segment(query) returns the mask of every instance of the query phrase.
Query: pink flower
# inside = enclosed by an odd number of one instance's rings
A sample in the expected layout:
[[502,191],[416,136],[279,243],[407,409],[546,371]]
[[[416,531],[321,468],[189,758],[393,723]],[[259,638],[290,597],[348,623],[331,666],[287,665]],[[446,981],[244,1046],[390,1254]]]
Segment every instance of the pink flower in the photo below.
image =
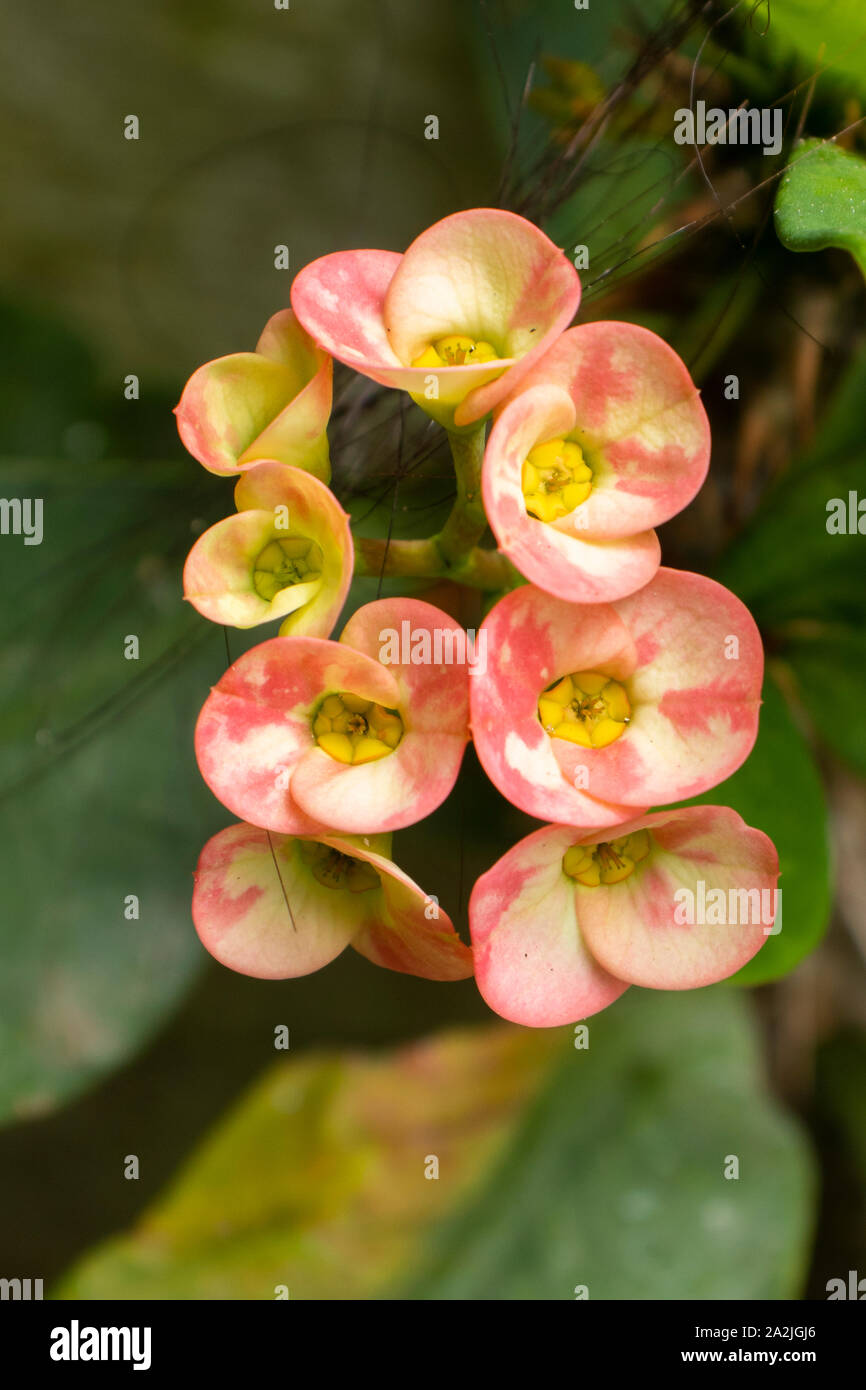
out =
[[200,613],[212,621],[245,629],[281,617],[281,636],[291,633],[322,637],[330,636],[345,600],[353,574],[353,548],[349,519],[327,487],[309,473],[277,462],[261,462],[242,473],[235,488],[236,513],[215,524],[198,539],[189,554],[184,571],[184,595]]
[[[448,663],[448,650],[463,630],[450,616],[419,600],[402,598],[377,600],[355,612],[337,642],[298,636],[272,638],[244,654],[226,671],[205,702],[196,728],[196,751],[201,773],[215,795],[236,815],[268,829],[291,835],[315,834],[323,828],[361,834],[395,830],[424,818],[446,798],[456,780],[468,735],[468,666]],[[391,642],[406,622],[414,635],[411,650],[402,651]]]
[[470,902],[470,922],[478,987],[490,1007],[505,1018],[524,1025],[546,1027],[577,1021],[605,1008],[631,984],[657,989],[692,989],[727,978],[757,954],[775,918],[778,857],[771,841],[727,807],[700,806],[659,812],[592,832],[563,825],[546,825],[517,844],[477,881]]
[[485,619],[487,666],[472,682],[472,731],[478,755],[490,779],[510,801],[537,818],[578,826],[611,826],[649,808],[695,796],[729,776],[746,758],[756,738],[764,655],[757,627],[745,606],[720,584],[699,575],[662,568],[644,589],[610,604],[572,605],[527,584],[504,597]]
[[500,409],[485,452],[482,491],[489,521],[501,550],[535,584],[558,597],[577,602],[611,601],[646,585],[658,568],[661,550],[653,528],[673,516],[695,496],[707,474],[711,437],[705,412],[684,363],[660,337],[634,324],[598,321],[571,329],[560,337]]
[[291,296],[295,314],[314,339],[331,355],[383,385],[405,390],[430,414],[449,428],[469,426],[483,418],[510,391],[573,318],[581,296],[578,275],[569,261],[538,228],[519,216],[495,209],[476,209],[451,215],[421,233],[403,255],[377,250],[337,252],[312,262],[295,278]]
[[273,460],[302,468],[328,483],[330,472],[326,427],[331,410],[333,362],[308,337],[290,309],[283,309],[267,322],[254,352],[233,353],[204,364],[189,379],[175,412],[181,439],[188,450],[207,470],[220,475],[233,475],[262,460]]
[[458,939],[448,915],[390,860],[390,837],[358,838],[328,834],[316,839],[290,838],[240,822],[222,830],[204,846],[196,872],[192,908],[195,927],[204,946],[219,962],[242,974],[269,979],[294,978],[316,971],[337,957],[348,944],[377,965],[435,980],[458,980],[472,975],[472,952]]

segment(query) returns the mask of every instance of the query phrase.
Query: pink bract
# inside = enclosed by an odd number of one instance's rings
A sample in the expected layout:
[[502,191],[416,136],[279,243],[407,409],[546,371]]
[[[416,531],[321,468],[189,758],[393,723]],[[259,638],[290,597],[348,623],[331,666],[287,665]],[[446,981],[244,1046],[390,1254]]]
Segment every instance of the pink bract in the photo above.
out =
[[188,380],[175,411],[180,438],[188,450],[209,472],[231,476],[263,460],[274,460],[306,470],[326,482],[331,478],[326,429],[332,402],[333,362],[304,331],[290,308],[276,313],[267,323],[253,352],[232,353],[202,365]]
[[[318,970],[338,956],[349,945],[376,964],[397,971],[437,980],[458,980],[472,975],[472,952],[459,940],[447,915],[390,858],[389,837],[362,838],[324,834],[314,840],[286,837],[240,822],[218,833],[204,846],[195,875],[192,918],[204,947],[221,963],[242,974],[269,979],[295,978]],[[332,850],[337,864],[351,862],[369,867],[372,887],[327,887],[316,877],[307,854]]]
[[[477,881],[469,905],[477,985],[490,1007],[505,1018],[530,1026],[547,1027],[578,1021],[606,1007],[631,984],[658,989],[692,989],[727,978],[753,957],[765,942],[775,917],[778,857],[771,841],[727,807],[701,806],[653,813],[620,825],[589,831],[562,825],[544,826],[517,844]],[[651,850],[623,882],[585,886],[563,871],[563,856],[573,846],[617,841],[643,830],[649,831]],[[721,889],[726,920],[711,922],[706,896]]]
[[[700,575],[660,568],[653,580],[638,592],[610,604],[572,605],[528,584],[503,597],[486,618],[487,669],[472,681],[472,732],[478,755],[490,779],[510,801],[533,816],[566,824],[602,827],[638,815],[650,807],[696,796],[729,776],[748,757],[757,733],[764,655],[757,627],[743,603],[721,585]],[[622,683],[631,705],[630,721],[622,735],[605,747],[585,747],[548,735],[538,717],[538,699],[546,689],[563,676],[590,670]]]
[[[215,622],[245,629],[278,618],[284,619],[279,633],[329,637],[342,609],[352,579],[354,550],[348,517],[326,485],[307,472],[272,461],[255,464],[241,475],[234,491],[238,513],[215,524],[200,537],[190,551],[184,569],[184,596],[202,615]],[[312,542],[322,556],[321,573],[301,582],[288,583],[268,599],[256,589],[256,567],[258,558],[273,551],[274,545],[295,537]]]
[[[391,831],[421,820],[442,802],[454,786],[468,737],[468,671],[465,665],[380,660],[385,635],[408,623],[414,633],[463,632],[450,616],[417,599],[381,599],[363,607],[352,616],[338,642],[306,637],[276,637],[243,654],[225,673],[206,700],[196,728],[196,751],[201,773],[217,797],[237,816],[273,831],[293,835],[314,834],[323,827],[356,834]],[[405,732],[393,752],[377,761],[356,765],[339,762],[315,742],[311,723],[325,696],[347,692],[399,713]]]
[[[578,274],[562,252],[534,225],[511,212],[481,208],[453,214],[421,233],[402,256],[388,251],[364,250],[333,253],[311,263],[298,274],[292,288],[292,304],[299,321],[326,352],[381,384],[408,391],[425,410],[450,427],[467,427],[484,418],[529,370],[572,319],[580,301]],[[498,355],[494,361],[435,367],[411,365],[434,341],[457,334],[492,343]],[[428,400],[431,377],[439,394]]]
[[[578,602],[602,602],[622,597],[645,585],[657,570],[661,551],[653,527],[669,519],[692,500],[706,477],[710,453],[709,425],[697,391],[683,362],[659,336],[634,324],[600,321],[565,331],[500,408],[485,453],[483,480],[485,508],[500,548],[534,584],[561,598]],[[573,511],[550,522],[529,515],[520,480],[524,463],[534,446],[558,437],[577,444],[592,473],[592,492]]]

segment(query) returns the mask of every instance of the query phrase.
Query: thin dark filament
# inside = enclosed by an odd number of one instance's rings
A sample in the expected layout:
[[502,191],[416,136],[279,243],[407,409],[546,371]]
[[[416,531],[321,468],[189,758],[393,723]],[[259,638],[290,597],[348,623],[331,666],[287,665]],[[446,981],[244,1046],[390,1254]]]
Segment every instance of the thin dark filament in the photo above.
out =
[[271,855],[276,874],[280,885],[291,923],[293,931],[297,932],[297,927],[285,885],[281,874],[276,856],[270,830],[266,831]]

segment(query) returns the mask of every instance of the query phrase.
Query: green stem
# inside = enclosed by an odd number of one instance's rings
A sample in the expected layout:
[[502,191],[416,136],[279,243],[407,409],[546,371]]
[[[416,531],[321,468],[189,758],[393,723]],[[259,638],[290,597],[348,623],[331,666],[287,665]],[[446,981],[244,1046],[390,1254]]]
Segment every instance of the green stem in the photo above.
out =
[[379,577],[383,575],[430,579],[449,578],[457,582],[488,592],[494,592],[511,588],[522,579],[505,556],[496,551],[473,547],[456,566],[447,565],[435,540],[386,540],[355,538],[355,572],[357,576]]
[[457,495],[450,514],[442,529],[434,539],[448,568],[458,569],[484,534],[487,526],[481,491],[481,475],[485,444],[485,426],[483,422],[468,434],[447,433],[454,463],[457,485]]
[[477,545],[488,527],[481,492],[481,473],[485,443],[485,427],[483,423],[467,434],[448,433],[457,484],[457,496],[445,524],[436,536],[421,540],[386,540],[355,538],[355,574],[365,576],[397,576],[433,579],[445,578],[491,593],[508,590],[525,581],[505,555],[494,549],[485,549]]
[[442,558],[433,539],[401,540],[368,539],[355,537],[355,560],[354,571],[356,575],[378,577],[382,575],[425,578],[438,575],[442,565]]

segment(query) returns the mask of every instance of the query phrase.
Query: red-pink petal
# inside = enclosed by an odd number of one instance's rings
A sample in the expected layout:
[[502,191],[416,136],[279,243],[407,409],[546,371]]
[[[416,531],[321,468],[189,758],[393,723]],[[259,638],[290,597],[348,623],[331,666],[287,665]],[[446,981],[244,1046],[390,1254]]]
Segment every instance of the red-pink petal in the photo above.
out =
[[458,980],[472,975],[472,955],[453,930],[450,920],[401,869],[377,849],[381,837],[361,838],[324,833],[314,841],[371,865],[379,876],[379,886],[357,892],[326,887],[317,880],[303,854],[307,842],[241,823],[219,832],[204,847],[195,876],[193,918],[202,943],[218,961],[237,972],[259,978],[293,978],[310,973],[329,963],[351,942],[362,955],[384,967],[437,980]]
[[763,650],[757,626],[743,603],[719,583],[702,576],[662,567],[646,588],[612,604],[637,646],[637,665],[628,683],[633,715],[625,735],[604,749],[590,751],[590,785],[598,796],[610,799],[627,796],[637,804],[656,805],[689,798],[721,782],[740,766],[752,749],[757,732],[763,674]]
[[[260,510],[250,510],[223,519],[201,535],[192,548],[185,563],[183,577],[184,597],[205,617],[211,621],[244,629],[285,615],[302,606],[309,610],[321,589],[321,579],[290,586],[278,592],[270,602],[256,592],[253,583],[255,560],[268,543],[276,539],[273,512]],[[323,630],[315,635],[327,636],[329,632]]]
[[[471,679],[472,733],[478,755],[490,779],[513,804],[539,818],[577,825],[611,825],[646,808],[647,802],[631,799],[631,789],[623,784],[617,797],[607,796],[595,786],[594,771],[600,751],[549,738],[537,716],[538,699],[543,690],[560,676],[582,670],[598,670],[623,681],[632,674],[638,656],[628,630],[611,605],[580,606],[566,603],[526,584],[498,602],[481,627],[486,636],[487,670]],[[581,790],[581,770],[588,770],[588,781]]]
[[[264,461],[243,472],[235,488],[235,503],[240,513],[248,508],[269,510],[275,517],[279,508],[288,508],[289,532],[298,532],[313,539],[321,549],[324,561],[321,579],[312,598],[301,607],[289,609],[279,635],[303,635],[326,637],[331,634],[344,604],[353,577],[354,549],[349,518],[327,486],[309,473],[271,461]],[[287,533],[284,528],[273,532],[276,538]]]
[[[573,266],[539,229],[521,217],[496,209],[477,209],[449,216],[420,235],[402,257],[390,252],[371,250],[335,253],[312,262],[298,274],[292,288],[292,303],[298,320],[328,353],[382,384],[407,391],[430,413],[450,426],[467,427],[483,417],[518,382],[573,317],[579,303],[580,285]],[[491,340],[504,356],[492,362],[437,368],[410,366],[434,338],[460,332]],[[432,376],[438,393],[432,402],[424,394]]]
[[[393,708],[400,695],[396,682],[386,667],[340,643],[305,637],[277,637],[256,646],[237,660],[214,687],[201,712],[196,729],[196,753],[202,775],[216,796],[237,816],[271,830],[289,834],[312,834],[322,824],[295,801],[291,784],[303,759],[315,755],[344,768],[315,746],[311,728],[312,711],[324,694],[346,690]],[[383,827],[368,824],[364,829],[374,832]]]
[[195,875],[192,912],[197,932],[206,950],[225,966],[240,973],[258,978],[275,979],[301,976],[316,971],[338,956],[362,925],[370,909],[361,901],[364,895],[335,892],[321,886],[312,878],[298,851],[299,842],[241,822],[218,833],[204,846]]
[[[766,940],[775,915],[775,892],[779,871],[776,849],[765,834],[746,825],[738,814],[728,807],[700,806],[653,813],[602,835],[605,840],[648,828],[654,840],[650,855],[621,883],[593,888],[576,884],[577,916],[586,942],[599,964],[622,980],[649,988],[684,989],[699,987],[727,978],[754,956]],[[700,921],[720,912],[724,922]],[[585,834],[574,842],[592,842]]]
[[[467,664],[446,659],[465,650],[465,632],[449,615],[423,601],[409,598],[386,599],[367,604],[351,617],[339,641],[380,663],[392,654],[402,659],[404,642],[409,660],[398,659],[383,666],[397,686],[397,697],[388,703],[401,712],[405,734],[393,753],[379,761],[358,766],[341,765],[320,750],[313,750],[298,768],[293,779],[292,793],[298,805],[316,820],[356,834],[369,830],[392,831],[416,822],[437,808],[454,787],[468,738],[469,680]],[[431,661],[412,661],[413,650],[424,657],[424,634],[428,634]]]
[[352,942],[354,949],[376,964],[392,970],[441,981],[465,979],[473,974],[473,953],[459,938],[448,915],[407,875],[395,864],[359,847],[352,852],[373,865],[382,875],[383,905],[379,915],[368,919]]
[[[469,649],[464,628],[448,613],[420,599],[397,597],[373,601],[356,610],[345,626],[339,641],[378,661],[383,661],[400,688],[402,701],[410,711],[409,729],[456,735],[465,742],[469,735]],[[429,662],[420,658],[425,657],[428,646],[432,658]]]
[[333,253],[315,260],[300,271],[293,283],[291,293],[293,310],[309,334],[332,356],[369,375],[375,370],[388,371],[405,366],[395,354],[389,343],[382,315],[385,294],[401,259],[400,254],[378,250],[359,250]]
[[569,435],[574,426],[575,413],[570,397],[558,386],[539,385],[519,391],[500,413],[486,446],[483,473],[483,493],[488,519],[500,548],[527,578],[544,590],[566,600],[583,603],[608,601],[630,593],[648,583],[660,564],[660,546],[653,530],[608,539],[593,530],[588,509],[592,496],[561,522],[545,523],[527,513],[521,482],[523,464],[532,447],[549,439]]
[[400,361],[411,364],[433,340],[458,332],[493,343],[510,369],[485,385],[476,386],[457,409],[455,423],[464,427],[483,417],[514,387],[573,318],[580,300],[580,282],[572,264],[541,230],[524,218],[500,209],[480,208],[451,214],[420,234],[405,253],[387,290],[383,313],[391,344]]
[[431,813],[448,794],[455,780],[465,745],[453,737],[426,736],[411,732],[405,735],[393,753],[373,762],[357,765],[342,764],[318,747],[311,749],[298,764],[292,779],[292,796],[296,805],[318,822],[348,833],[389,832],[415,823]]
[[576,836],[570,827],[546,826],[519,842],[477,881],[470,900],[470,922],[478,987],[489,1006],[506,1019],[529,1026],[548,1027],[577,1021],[599,1011],[621,995],[628,986],[598,965],[583,941],[576,917],[574,883],[562,873],[561,858]]
[[[571,437],[579,443],[595,475],[592,493],[579,509],[588,537],[615,538],[647,531],[672,517],[692,500],[706,477],[710,454],[710,432],[706,414],[684,363],[661,337],[638,325],[613,321],[581,325],[562,334],[522,384],[521,391],[540,385],[559,388],[568,394],[575,409]],[[573,529],[567,517],[553,524],[570,533]]]
[[263,459],[275,459],[304,469],[327,481],[330,475],[326,429],[332,401],[332,364],[307,335],[290,310],[283,310],[268,321],[255,352],[234,353],[203,364],[188,380],[175,413],[181,438],[188,451],[212,473],[233,474]]

